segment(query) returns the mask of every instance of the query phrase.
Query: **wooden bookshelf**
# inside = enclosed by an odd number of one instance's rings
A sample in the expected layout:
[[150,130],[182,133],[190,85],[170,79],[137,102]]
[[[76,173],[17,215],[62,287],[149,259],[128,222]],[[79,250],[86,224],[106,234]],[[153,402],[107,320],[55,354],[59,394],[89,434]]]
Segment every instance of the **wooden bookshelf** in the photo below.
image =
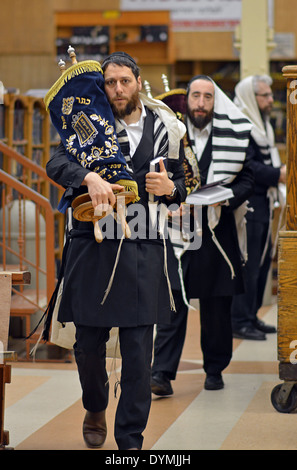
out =
[[[100,61],[108,54],[122,50],[133,56],[139,65],[153,65],[164,64],[169,65],[174,63],[175,58],[169,11],[117,12],[79,12],[59,12],[55,13],[56,36],[58,44],[58,55],[65,49],[66,56],[68,44],[73,39],[75,43],[71,44],[76,50],[80,60],[92,58]],[[81,35],[81,43],[78,42]]]

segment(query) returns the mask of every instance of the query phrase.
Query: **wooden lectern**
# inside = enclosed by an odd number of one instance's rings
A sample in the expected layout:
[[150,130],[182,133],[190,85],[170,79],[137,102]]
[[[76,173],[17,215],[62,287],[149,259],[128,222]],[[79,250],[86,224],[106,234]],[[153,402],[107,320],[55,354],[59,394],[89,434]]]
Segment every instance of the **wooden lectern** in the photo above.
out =
[[5,446],[9,445],[9,432],[4,430],[5,391],[5,384],[10,383],[11,381],[11,365],[6,362],[16,361],[16,353],[7,350],[8,336],[10,315],[11,295],[11,289],[12,285],[30,284],[31,280],[31,274],[28,272],[14,272],[2,271],[0,274],[0,450],[12,449]]
[[279,378],[285,382],[274,387],[271,394],[271,401],[276,410],[287,414],[297,408],[297,66],[287,66],[282,69],[283,75],[287,82],[287,190],[285,230],[279,232],[278,259],[278,344]]

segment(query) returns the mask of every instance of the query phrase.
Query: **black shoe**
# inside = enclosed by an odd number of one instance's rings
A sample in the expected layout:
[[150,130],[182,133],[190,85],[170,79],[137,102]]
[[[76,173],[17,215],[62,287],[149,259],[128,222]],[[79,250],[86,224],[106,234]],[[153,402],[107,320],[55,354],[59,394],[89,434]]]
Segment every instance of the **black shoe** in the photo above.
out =
[[221,374],[217,375],[207,375],[206,378],[204,385],[204,388],[207,390],[216,390],[223,389],[224,387],[224,383]]
[[151,383],[151,390],[155,395],[162,396],[166,396],[171,395],[173,394],[173,390],[170,381],[166,375],[162,372],[156,372],[152,374]]
[[277,332],[276,328],[272,325],[268,325],[266,324],[261,320],[257,318],[254,324],[255,328],[260,331],[266,333],[275,333]]
[[251,340],[266,340],[266,336],[263,332],[258,330],[258,329],[251,327],[242,327],[241,329],[233,331],[233,337],[235,338]]

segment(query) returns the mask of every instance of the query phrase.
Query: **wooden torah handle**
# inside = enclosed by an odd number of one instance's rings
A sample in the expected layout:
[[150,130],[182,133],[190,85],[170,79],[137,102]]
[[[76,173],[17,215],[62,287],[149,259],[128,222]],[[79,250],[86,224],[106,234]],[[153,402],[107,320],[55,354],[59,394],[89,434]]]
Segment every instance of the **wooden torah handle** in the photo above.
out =
[[126,220],[126,213],[125,196],[120,193],[119,193],[116,198],[116,210],[119,217],[123,233],[124,233],[126,239],[131,237],[131,232]]
[[72,62],[72,66],[73,65],[77,64],[77,62],[75,50],[70,44],[67,51]]

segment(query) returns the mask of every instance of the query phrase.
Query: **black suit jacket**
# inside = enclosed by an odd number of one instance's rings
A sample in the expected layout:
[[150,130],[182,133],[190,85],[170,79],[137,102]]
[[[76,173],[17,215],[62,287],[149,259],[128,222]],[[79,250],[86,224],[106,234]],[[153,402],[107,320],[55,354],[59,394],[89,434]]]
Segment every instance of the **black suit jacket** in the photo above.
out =
[[[194,250],[188,249],[182,257],[182,262],[185,288],[186,288],[188,299],[193,298],[203,298],[221,296],[228,296],[243,292],[244,288],[242,269],[243,262],[239,246],[234,214],[234,210],[247,200],[253,191],[254,177],[249,158],[247,157],[241,171],[232,182],[228,186],[232,189],[234,196],[229,202],[229,206],[222,206],[220,220],[214,231],[217,239],[231,262],[235,272],[235,277],[231,278],[231,271],[221,252],[215,244],[208,226],[207,213],[207,207],[202,208],[202,243],[200,248]],[[211,135],[200,161],[199,167],[202,174],[202,180],[206,181],[208,171],[212,156]],[[174,289],[180,289],[180,283],[177,272],[177,261],[174,256],[172,247],[169,246],[170,272],[172,283]]]
[[264,156],[261,152],[259,147],[253,138],[251,138],[250,145],[248,151],[248,157],[255,177],[255,181],[253,193],[249,196],[250,205],[254,211],[247,214],[247,220],[250,220],[265,223],[269,223],[270,215],[269,200],[267,197],[267,192],[270,187],[277,187],[280,174],[280,168],[276,168],[271,165],[266,165],[264,162]]
[[[62,322],[73,321],[77,324],[105,327],[128,327],[170,322],[170,306],[167,280],[164,274],[164,247],[161,239],[149,239],[146,232],[142,239],[123,240],[119,260],[109,295],[102,306],[102,301],[112,273],[119,247],[120,239],[113,236],[99,244],[95,241],[93,234],[93,224],[88,222],[79,222],[73,219],[72,238],[67,253],[65,267],[63,295],[61,301],[58,319]],[[77,163],[68,161],[64,148],[61,144],[46,166],[48,176],[66,188],[67,197],[72,198],[76,195],[87,172]],[[134,176],[139,186],[140,200],[138,207],[147,214],[147,204],[148,196],[144,188],[145,175],[149,170],[149,163],[153,156],[153,130],[146,118],[143,138],[133,157]],[[170,161],[168,170],[172,172],[177,189],[177,196],[175,200],[178,204],[186,198],[183,170],[181,164],[184,154],[181,146],[180,160]],[[169,205],[167,198],[162,198]],[[132,204],[131,211],[136,207]]]

